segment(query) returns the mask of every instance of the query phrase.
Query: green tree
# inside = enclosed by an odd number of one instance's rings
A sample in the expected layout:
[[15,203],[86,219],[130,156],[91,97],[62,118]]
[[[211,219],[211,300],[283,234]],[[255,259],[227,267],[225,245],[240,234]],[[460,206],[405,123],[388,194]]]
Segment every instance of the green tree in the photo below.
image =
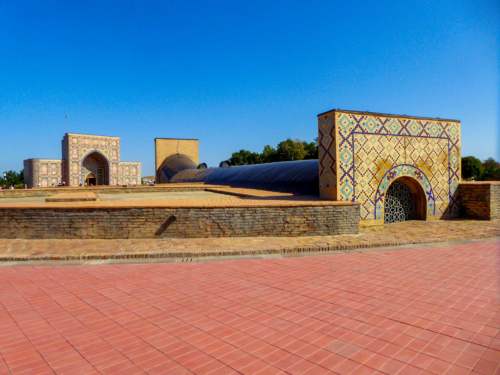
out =
[[229,160],[231,165],[257,164],[262,163],[267,163],[281,161],[301,160],[308,159],[318,159],[318,150],[317,139],[312,142],[308,142],[297,140],[288,139],[279,143],[276,148],[269,145],[264,146],[262,152],[258,153],[243,149],[232,154]]
[[242,149],[242,150],[239,151],[232,154],[230,159],[229,160],[231,164],[232,165],[236,165],[255,164],[260,163],[260,156],[258,153]]
[[278,144],[277,151],[279,161],[284,161],[303,160],[306,155],[306,151],[304,146],[304,142],[296,140],[288,139],[283,141]]
[[462,158],[461,162],[462,174],[462,178],[466,180],[478,180],[482,177],[483,168],[480,160],[473,156],[467,156]]
[[0,175],[0,186],[4,187],[8,187],[12,186],[16,187],[20,187],[24,185],[24,173],[22,169],[19,173],[14,171],[10,170],[6,172],[5,172]]
[[263,150],[261,154],[261,162],[264,163],[274,162],[278,160],[278,156],[277,152],[275,148],[269,145],[266,145]]
[[482,165],[482,172],[481,179],[484,180],[492,180],[496,181],[500,180],[500,163],[499,163],[492,158],[489,158],[483,162]]
[[304,159],[318,159],[318,147],[317,142],[303,142],[306,153],[306,155]]

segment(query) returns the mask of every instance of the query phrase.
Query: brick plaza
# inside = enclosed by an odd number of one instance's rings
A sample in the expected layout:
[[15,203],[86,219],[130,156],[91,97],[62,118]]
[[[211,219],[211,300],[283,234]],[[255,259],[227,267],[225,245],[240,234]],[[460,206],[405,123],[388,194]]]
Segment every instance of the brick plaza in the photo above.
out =
[[135,373],[184,374],[499,374],[500,353],[499,242],[495,239],[456,245],[419,246],[411,249],[374,251],[313,257],[255,260],[239,260],[208,263],[80,266],[6,267],[0,271],[0,373],[131,374]]

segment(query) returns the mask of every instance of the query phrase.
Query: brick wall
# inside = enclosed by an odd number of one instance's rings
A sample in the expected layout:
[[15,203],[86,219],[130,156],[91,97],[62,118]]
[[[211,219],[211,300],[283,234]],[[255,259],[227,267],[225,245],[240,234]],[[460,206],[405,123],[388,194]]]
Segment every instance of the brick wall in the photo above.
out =
[[45,208],[0,208],[0,238],[82,238],[86,239],[99,238],[158,238],[178,237],[182,238],[236,236],[292,236],[345,234],[358,232],[359,212],[359,205],[333,206],[224,208],[76,208],[69,209]]
[[500,219],[500,183],[496,182],[476,182],[474,183],[460,183],[458,190],[458,197],[460,204],[460,216],[464,218],[483,219],[487,220],[494,219]]
[[490,219],[500,219],[500,183],[494,183],[490,185]]

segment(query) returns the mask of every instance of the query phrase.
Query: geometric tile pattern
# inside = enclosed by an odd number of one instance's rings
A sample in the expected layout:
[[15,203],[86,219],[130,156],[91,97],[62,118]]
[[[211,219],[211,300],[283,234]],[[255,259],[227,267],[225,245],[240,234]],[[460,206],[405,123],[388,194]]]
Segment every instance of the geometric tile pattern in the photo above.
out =
[[336,135],[333,116],[323,116],[318,119],[318,140],[319,172],[322,194],[324,197],[336,200],[337,194],[337,190],[336,145]]
[[[397,177],[406,176],[414,178],[420,183],[427,196],[427,215],[441,217],[456,209],[455,196],[460,174],[460,122],[453,120],[427,119],[337,110],[319,116],[320,128],[319,139],[320,149],[330,144],[329,154],[337,155],[335,165],[336,194],[334,199],[359,202],[361,206],[361,220],[383,220],[384,191],[380,192],[381,181],[385,178],[388,184]],[[329,132],[335,134],[329,138],[336,140],[333,144],[322,141],[322,137]],[[321,128],[321,122],[325,123],[326,119],[330,121],[331,129],[327,129],[325,125]],[[320,171],[327,171],[325,164],[320,162]],[[323,188],[320,175],[320,186],[323,197]],[[388,185],[382,184],[383,188],[387,189]]]

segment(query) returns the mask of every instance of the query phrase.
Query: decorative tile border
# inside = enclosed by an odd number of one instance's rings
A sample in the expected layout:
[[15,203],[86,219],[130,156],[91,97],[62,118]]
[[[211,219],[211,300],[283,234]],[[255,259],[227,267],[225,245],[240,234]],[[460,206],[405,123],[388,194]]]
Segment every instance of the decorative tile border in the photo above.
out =
[[383,219],[385,196],[386,191],[394,180],[401,177],[411,177],[418,181],[424,191],[426,196],[427,214],[431,212],[434,217],[436,213],[436,205],[434,193],[430,181],[422,170],[412,165],[406,164],[402,164],[392,168],[384,174],[384,176],[378,186],[375,198],[375,202],[374,219],[378,220]]

